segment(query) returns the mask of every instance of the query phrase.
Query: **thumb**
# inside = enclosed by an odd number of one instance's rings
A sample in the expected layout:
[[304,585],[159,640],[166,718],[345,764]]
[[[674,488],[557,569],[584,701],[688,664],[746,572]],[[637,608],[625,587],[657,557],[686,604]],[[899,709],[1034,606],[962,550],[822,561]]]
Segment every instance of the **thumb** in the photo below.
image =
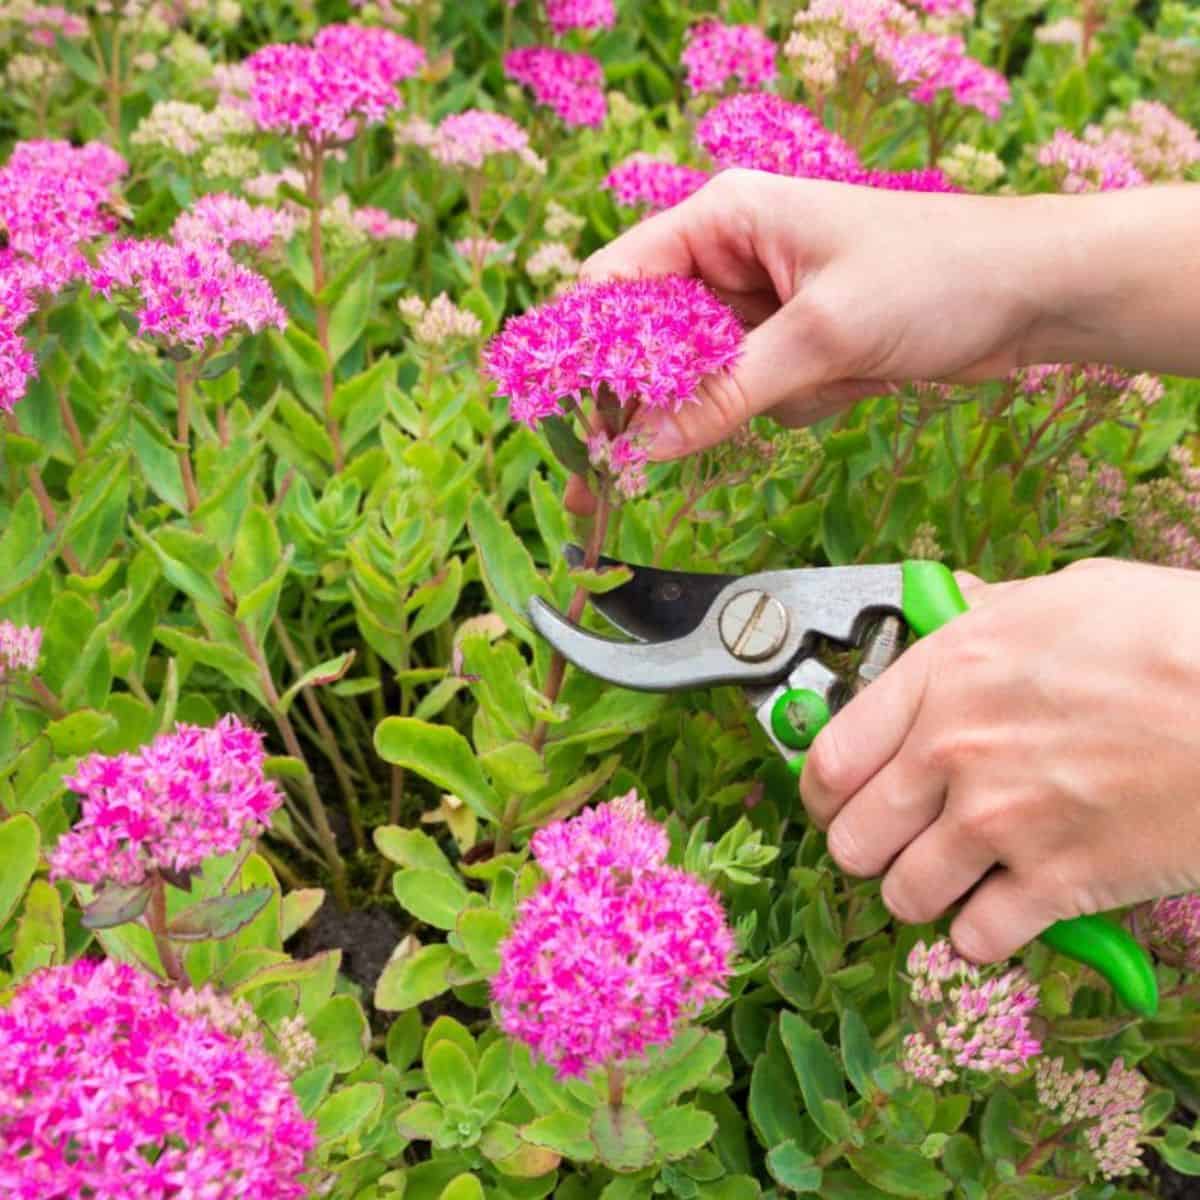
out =
[[[707,376],[698,387],[696,401],[684,404],[677,412],[640,407],[632,419],[629,432],[644,437],[651,460],[662,461],[683,457],[722,442],[756,415],[765,413],[787,400],[792,408],[818,381],[804,352],[794,318],[785,307],[750,332],[744,341],[742,355],[731,372]],[[821,415],[814,400],[813,420]]]

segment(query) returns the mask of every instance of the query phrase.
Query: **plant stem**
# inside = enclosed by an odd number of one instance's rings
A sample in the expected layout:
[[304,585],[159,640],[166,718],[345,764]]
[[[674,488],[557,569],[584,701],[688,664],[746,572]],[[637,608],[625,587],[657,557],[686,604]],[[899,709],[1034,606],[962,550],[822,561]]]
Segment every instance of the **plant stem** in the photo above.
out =
[[67,715],[66,710],[59,699],[49,687],[37,676],[32,676],[29,681],[30,690],[41,707],[53,718],[59,719]]
[[[30,490],[34,497],[46,526],[52,532],[57,531],[59,526],[58,515],[37,466],[31,463],[27,465],[26,474]],[[59,547],[59,553],[72,573],[83,577],[86,573],[79,559],[68,545],[62,543]],[[20,436],[20,427],[14,415],[10,412],[6,418],[7,429],[11,433]]]
[[182,363],[176,363],[177,418],[176,439],[179,444],[177,455],[189,514],[194,513],[199,506],[200,500],[190,457],[190,403],[194,380]]
[[327,368],[322,374],[322,389],[325,426],[333,447],[335,473],[340,473],[344,466],[344,455],[339,427],[333,414],[334,388],[333,364],[330,355],[328,305],[320,298],[325,286],[325,273],[321,229],[323,166],[323,149],[318,143],[309,143],[308,197],[310,204],[310,254],[313,276],[313,299],[315,315],[316,338],[325,355]]
[[152,875],[150,896],[145,915],[147,925],[152,935],[156,949],[165,972],[172,985],[178,987],[186,981],[183,966],[170,941],[167,931],[165,884],[160,874],[156,871]]
[[607,1071],[608,1103],[614,1109],[619,1109],[623,1103],[626,1081],[623,1070],[615,1064],[609,1066]]

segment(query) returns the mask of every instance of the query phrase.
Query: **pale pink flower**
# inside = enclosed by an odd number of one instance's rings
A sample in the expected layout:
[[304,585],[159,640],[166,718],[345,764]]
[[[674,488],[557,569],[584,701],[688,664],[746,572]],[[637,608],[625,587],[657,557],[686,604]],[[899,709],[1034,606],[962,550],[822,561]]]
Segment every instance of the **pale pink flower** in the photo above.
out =
[[511,154],[533,169],[544,169],[544,165],[530,147],[528,133],[512,119],[494,112],[474,109],[443,118],[429,144],[429,148],[434,157],[445,165],[479,170],[492,157]]
[[246,180],[241,186],[249,195],[262,199],[269,199],[275,197],[284,185],[303,193],[306,186],[304,177],[300,171],[294,168],[286,168],[280,172],[264,173]]
[[28,5],[19,15],[30,31],[30,40],[46,48],[54,48],[56,33],[68,40],[79,40],[88,34],[88,24],[83,18],[69,12],[61,6]]
[[511,260],[511,254],[505,243],[481,236],[458,239],[453,244],[456,252],[474,266],[481,267],[489,261],[505,262]]
[[1068,1073],[1062,1059],[1044,1060],[1038,1065],[1036,1076],[1038,1099],[1043,1108],[1057,1116],[1064,1125],[1076,1122],[1088,1123],[1084,1137],[1102,1175],[1108,1180],[1132,1173],[1141,1165],[1142,1110],[1148,1089],[1148,1081],[1135,1069],[1126,1067],[1122,1058],[1117,1057],[1104,1078],[1095,1070],[1079,1068]]
[[757,25],[726,25],[712,19],[690,27],[680,61],[686,70],[687,87],[695,94],[722,91],[731,80],[747,90],[763,88],[776,78],[776,45]]
[[919,1008],[918,1030],[905,1038],[901,1066],[915,1079],[937,1087],[955,1080],[961,1071],[1014,1075],[1041,1052],[1041,1043],[1033,1034],[1029,1020],[1039,1001],[1039,990],[1022,967],[989,975],[956,954],[945,938],[928,947],[919,941],[908,956],[907,969],[910,979],[910,999]]
[[32,671],[36,668],[39,658],[43,631],[38,627],[19,625],[7,620],[0,620],[0,683],[8,674],[25,671]]
[[417,74],[426,66],[427,56],[425,50],[407,38],[383,28],[348,24],[331,24],[320,29],[313,40],[313,47],[344,63],[354,72],[377,77],[393,86]]
[[178,242],[192,242],[211,243],[226,249],[241,245],[260,251],[268,250],[274,243],[287,241],[295,231],[296,219],[290,212],[250,204],[242,198],[226,193],[214,193],[202,197],[177,218],[172,228],[172,234]]
[[52,876],[95,885],[108,881],[128,886],[139,884],[156,870],[182,874],[200,867],[206,859],[235,851],[245,839],[259,836],[284,798],[276,786],[264,777],[263,737],[231,714],[209,729],[183,724],[135,752],[109,756],[94,754],[84,759],[65,783],[82,797],[80,820],[62,836],[49,857]]
[[938,18],[955,18],[969,21],[974,18],[975,12],[974,0],[906,0],[906,2],[926,15]]
[[549,829],[536,853],[550,875],[520,906],[514,928],[500,947],[501,965],[491,984],[501,1028],[553,1065],[559,1077],[582,1076],[590,1069],[640,1058],[651,1047],[670,1043],[684,1022],[699,1015],[706,1004],[723,996],[735,945],[719,900],[701,881],[662,863],[665,834],[653,835],[633,793],[596,817],[579,817],[587,829],[576,834],[573,821]]
[[456,306],[444,292],[428,303],[415,295],[403,298],[398,303],[398,309],[408,322],[412,330],[413,337],[417,344],[428,349],[436,349],[456,341],[470,341],[479,337],[482,331],[482,323],[474,313]]
[[1189,894],[1158,900],[1149,905],[1144,915],[1139,917],[1138,926],[1157,956],[1167,963],[1194,971],[1200,971],[1200,893]]
[[611,170],[602,184],[612,192],[619,203],[628,207],[643,208],[650,212],[663,211],[681,202],[705,184],[710,177],[708,173],[697,168],[660,160],[645,152],[637,152]]
[[413,241],[418,231],[418,225],[413,221],[397,217],[380,208],[367,206],[354,209],[353,219],[357,227],[369,238],[376,241]]
[[12,1200],[87,1200],[135,1196],[153,1200],[270,1196],[274,1200],[301,1200],[310,1193],[304,1175],[316,1141],[315,1125],[304,1117],[285,1074],[271,1057],[195,1015],[180,1011],[150,975],[126,963],[81,959],[71,964],[38,971],[18,986],[10,1003],[0,1011],[0,1043],[5,1075],[0,1087],[0,1193]]
[[546,16],[555,34],[560,36],[572,30],[590,31],[613,28],[616,16],[613,0],[546,0]]
[[551,279],[571,279],[577,275],[581,265],[568,246],[561,242],[551,241],[538,246],[526,261],[526,273],[536,282],[542,283]]
[[1094,142],[1078,138],[1064,130],[1058,130],[1052,139],[1038,150],[1037,159],[1039,165],[1051,169],[1057,177],[1060,190],[1069,193],[1077,193],[1123,189],[1140,186],[1147,181],[1130,156],[1125,146],[1106,141]]
[[92,286],[107,298],[126,292],[132,294],[140,336],[200,352],[234,335],[259,332],[267,327],[286,328],[287,316],[264,277],[234,261],[221,246],[203,243],[177,243],[154,240],[123,240],[112,243],[98,255],[96,269],[92,274]]
[[552,109],[567,126],[598,126],[603,123],[607,106],[604,90],[604,73],[599,61],[588,55],[550,47],[524,47],[510,51],[505,57],[503,65],[506,76],[525,87],[532,93],[536,102]]
[[611,394],[622,406],[634,403],[676,410],[685,403],[697,401],[699,384],[705,375],[731,370],[740,355],[743,329],[736,315],[696,279],[668,276],[580,283],[550,301],[508,321],[485,351],[485,371],[509,400],[513,418],[534,427],[545,416],[561,414],[565,405],[590,395]]
[[920,33],[892,40],[884,51],[884,56],[898,83],[907,88],[910,99],[923,104],[931,104],[941,92],[948,92],[959,106],[975,108],[993,121],[998,119],[1001,110],[1010,100],[1010,89],[1006,77],[967,55],[964,40],[954,34]]
[[1134,103],[1127,112],[1115,112],[1109,115],[1103,126],[1089,125],[1083,135],[1085,141],[1109,151],[1122,153],[1148,181],[1171,181],[1183,178],[1189,169],[1200,162],[1200,138],[1188,123],[1180,119],[1166,106],[1158,102],[1141,100]]

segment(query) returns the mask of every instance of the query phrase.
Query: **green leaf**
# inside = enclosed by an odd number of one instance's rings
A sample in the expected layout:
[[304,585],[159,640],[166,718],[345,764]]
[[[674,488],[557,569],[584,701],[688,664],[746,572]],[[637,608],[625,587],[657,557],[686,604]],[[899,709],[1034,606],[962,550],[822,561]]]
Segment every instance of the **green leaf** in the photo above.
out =
[[777,1145],[768,1152],[766,1160],[767,1168],[776,1182],[790,1191],[804,1194],[818,1192],[822,1181],[823,1171],[812,1156],[797,1146],[794,1141],[788,1140]]
[[374,268],[369,265],[354,277],[334,306],[329,318],[329,346],[330,358],[335,365],[352,348],[364,331],[370,314],[374,293],[375,275]]
[[486,978],[497,972],[500,966],[499,945],[509,932],[510,922],[500,913],[488,908],[471,908],[461,913],[457,922],[457,935],[465,952],[473,964]]
[[76,756],[95,749],[99,741],[117,729],[117,720],[107,713],[85,708],[53,722],[46,727],[46,732],[56,753],[63,756]]
[[356,658],[356,651],[352,650],[331,659],[327,660],[310,669],[286,690],[280,698],[280,709],[286,714],[296,698],[305,688],[323,686],[334,683],[343,678]]
[[476,1074],[473,1064],[461,1047],[449,1039],[444,1039],[432,1045],[425,1057],[424,1064],[427,1080],[438,1101],[447,1107],[453,1106],[468,1107],[474,1099],[476,1091]]
[[462,799],[476,813],[493,821],[501,819],[502,807],[498,797],[484,776],[466,740],[455,730],[447,726],[434,725],[411,718],[391,717],[381,722],[375,730],[375,747],[380,756],[386,761],[413,771]]
[[0,824],[0,928],[5,925],[21,900],[37,868],[40,848],[40,834],[37,823],[26,813],[17,813]]
[[284,943],[314,917],[324,903],[326,892],[319,888],[308,888],[290,891],[283,896],[281,906],[281,938]]
[[520,1136],[532,1144],[553,1150],[565,1158],[578,1162],[586,1162],[596,1157],[596,1147],[593,1143],[587,1118],[577,1113],[560,1110],[538,1118],[520,1129]]
[[463,1173],[451,1181],[440,1193],[439,1200],[485,1200],[485,1194],[482,1185],[474,1174]]
[[65,940],[62,903],[57,889],[43,879],[33,881],[26,895],[21,917],[18,921],[13,939],[12,960],[14,974],[20,978],[41,967],[62,963],[65,959]]
[[1083,1180],[1059,1179],[1054,1177],[1026,1175],[1021,1178],[1002,1183],[988,1194],[988,1200],[1058,1200],[1076,1194],[1083,1186]]
[[831,1141],[839,1140],[841,1130],[835,1127],[824,1107],[824,1101],[830,1101],[844,1110],[846,1103],[843,1073],[833,1053],[821,1035],[798,1014],[784,1011],[780,1019],[780,1035],[790,1058],[809,1115]]
[[370,1030],[360,1004],[351,995],[335,995],[307,1022],[309,1032],[317,1041],[317,1061],[331,1063],[339,1074],[351,1071],[362,1062],[370,1043]]
[[888,1195],[916,1198],[940,1196],[950,1189],[952,1183],[919,1153],[896,1145],[873,1145],[848,1154],[847,1161],[858,1176]]
[[696,1089],[714,1074],[725,1053],[725,1040],[722,1035],[691,1026],[682,1031],[657,1061],[651,1060],[646,1069],[628,1089],[628,1102],[640,1112],[648,1115],[674,1101],[678,1096]]
[[402,867],[431,870],[457,877],[453,867],[433,838],[420,830],[390,825],[377,827],[374,832],[375,845],[384,857]]
[[433,1141],[440,1133],[445,1121],[445,1115],[441,1106],[431,1101],[417,1101],[399,1112],[396,1119],[398,1130],[403,1136],[412,1140]]
[[848,1008],[843,1011],[840,1026],[840,1039],[843,1065],[847,1076],[858,1094],[864,1098],[873,1094],[877,1089],[872,1078],[881,1061],[865,1023],[857,1011]]
[[412,868],[398,871],[393,878],[394,894],[404,908],[427,925],[444,930],[454,929],[461,913],[470,898],[470,893],[456,878],[439,871]]
[[83,53],[73,41],[63,37],[61,34],[55,33],[55,51],[59,61],[63,63],[81,80],[93,87],[99,87],[102,81],[101,71],[96,62]]
[[610,592],[628,583],[633,577],[632,568],[622,565],[613,567],[604,567],[589,569],[578,568],[569,572],[569,578],[574,585],[583,588],[591,594],[600,595]]
[[361,1082],[346,1086],[327,1098],[316,1111],[317,1130],[320,1141],[324,1144],[364,1132],[377,1120],[382,1110],[384,1098],[384,1088],[377,1083]]
[[510,526],[498,516],[486,498],[478,493],[470,504],[468,523],[471,537],[478,551],[485,584],[499,612],[511,630],[524,632],[528,630],[527,607],[532,596],[542,594],[543,586],[527,550]]
[[217,671],[235,685],[265,705],[265,697],[261,690],[258,672],[252,659],[240,648],[208,641],[169,626],[161,625],[155,628],[156,639],[187,664],[198,662]]
[[587,448],[568,421],[561,416],[550,416],[542,419],[539,426],[556,458],[571,474],[586,475],[591,471]]
[[708,1144],[716,1132],[717,1122],[711,1114],[691,1105],[671,1107],[660,1112],[649,1121],[649,1127],[657,1146],[660,1158],[674,1160],[685,1158]]
[[230,895],[211,897],[182,911],[168,924],[168,931],[172,940],[188,942],[229,938],[253,921],[276,893],[274,888],[265,885]]
[[1182,1147],[1174,1146],[1168,1138],[1156,1145],[1156,1149],[1167,1165],[1180,1174],[1188,1176],[1200,1176],[1200,1153]]
[[404,957],[389,961],[377,982],[374,997],[375,1006],[384,1011],[403,1011],[443,993],[449,986],[448,972],[455,957],[453,949],[444,943],[421,947]]
[[109,929],[138,919],[145,910],[150,899],[151,883],[147,881],[137,885],[123,886],[110,883],[105,885],[96,896],[83,910],[82,923],[85,928],[96,930]]
[[640,1170],[655,1161],[656,1149],[654,1138],[645,1121],[628,1104],[617,1107],[602,1103],[592,1115],[589,1131],[601,1162],[616,1172],[630,1172]]

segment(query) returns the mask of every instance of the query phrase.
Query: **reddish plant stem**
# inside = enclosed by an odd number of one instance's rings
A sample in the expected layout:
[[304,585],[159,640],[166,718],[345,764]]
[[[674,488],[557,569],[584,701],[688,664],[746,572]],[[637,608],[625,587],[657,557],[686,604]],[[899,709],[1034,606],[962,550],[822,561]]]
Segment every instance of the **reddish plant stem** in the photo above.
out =
[[608,1067],[607,1074],[608,1105],[614,1109],[619,1109],[623,1104],[626,1083],[626,1079],[623,1070],[618,1066],[614,1064]]
[[340,473],[344,466],[344,454],[339,427],[333,413],[334,393],[333,365],[330,356],[329,325],[329,307],[320,297],[326,284],[321,231],[321,217],[323,184],[323,147],[310,142],[309,149],[308,197],[310,204],[310,254],[313,276],[313,299],[315,316],[316,338],[326,357],[327,368],[322,374],[322,390],[325,426],[333,448],[335,472]]
[[[29,464],[26,469],[26,475],[29,486],[41,513],[45,525],[52,532],[57,531],[59,526],[58,516],[53,502],[46,488],[40,472],[35,464]],[[79,559],[68,545],[62,543],[59,547],[59,553],[73,574],[82,576],[86,573]],[[7,428],[12,434],[20,435],[20,427],[14,415],[9,413],[6,419]]]
[[168,936],[166,907],[165,884],[160,874],[155,870],[151,880],[150,896],[145,915],[146,924],[152,935],[157,952],[164,970],[172,985],[178,987],[185,983],[185,973],[181,962]]
[[53,718],[60,719],[68,714],[59,699],[49,687],[37,676],[33,676],[29,682],[30,689],[40,706]]
[[193,514],[199,506],[200,499],[190,457],[190,404],[194,380],[182,363],[176,363],[177,420],[176,425],[176,439],[179,446],[177,457],[184,489],[188,513]]

